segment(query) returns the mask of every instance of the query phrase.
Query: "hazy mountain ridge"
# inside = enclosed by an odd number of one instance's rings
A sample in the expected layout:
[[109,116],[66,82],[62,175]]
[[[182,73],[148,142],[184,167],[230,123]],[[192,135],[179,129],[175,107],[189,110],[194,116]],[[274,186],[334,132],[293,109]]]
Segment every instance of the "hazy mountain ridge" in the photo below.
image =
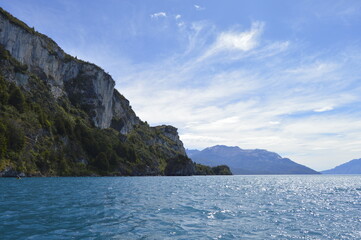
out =
[[201,151],[197,150],[186,150],[188,155],[194,162],[210,166],[221,165],[225,165],[229,166],[233,174],[317,174],[319,173],[309,168],[294,162],[287,158],[283,158],[276,153],[261,149],[249,150],[245,150],[238,147],[231,147],[220,145],[207,148]]
[[340,165],[328,170],[321,171],[322,174],[361,174],[361,159],[355,159]]

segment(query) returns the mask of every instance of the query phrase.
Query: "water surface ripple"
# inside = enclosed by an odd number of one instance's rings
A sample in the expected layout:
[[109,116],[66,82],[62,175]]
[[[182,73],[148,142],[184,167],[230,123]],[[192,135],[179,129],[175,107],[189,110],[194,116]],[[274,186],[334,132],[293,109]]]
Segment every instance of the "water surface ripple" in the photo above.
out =
[[37,240],[46,239],[202,239],[361,239],[361,176],[200,176],[198,177],[132,177],[80,178],[50,178],[0,179],[0,240],[31,239]]

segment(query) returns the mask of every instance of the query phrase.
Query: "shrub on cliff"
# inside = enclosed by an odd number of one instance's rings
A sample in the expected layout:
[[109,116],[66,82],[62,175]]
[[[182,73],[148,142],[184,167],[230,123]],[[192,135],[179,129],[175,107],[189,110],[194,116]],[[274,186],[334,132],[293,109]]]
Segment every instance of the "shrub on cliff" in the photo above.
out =
[[12,89],[9,96],[8,103],[16,108],[19,112],[23,112],[25,107],[25,100],[24,96],[20,90],[16,85],[12,85]]

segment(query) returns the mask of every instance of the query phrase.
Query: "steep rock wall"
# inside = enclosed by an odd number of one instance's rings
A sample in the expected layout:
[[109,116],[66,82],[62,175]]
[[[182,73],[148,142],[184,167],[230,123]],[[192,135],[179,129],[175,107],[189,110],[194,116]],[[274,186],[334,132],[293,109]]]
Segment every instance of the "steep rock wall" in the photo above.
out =
[[[133,125],[139,121],[134,112],[128,110],[126,114],[120,114],[130,107],[128,101],[113,95],[115,83],[111,76],[96,65],[79,60],[68,55],[51,39],[35,31],[0,8],[0,44],[17,60],[21,63],[28,66],[28,70],[36,74],[50,86],[52,94],[56,98],[66,95],[87,112],[91,117],[95,126],[102,128],[110,127],[113,116],[124,122],[124,128],[118,129],[123,133],[128,133],[131,129]],[[24,79],[13,79],[20,84],[24,82]],[[121,115],[126,117],[119,119]]]
[[112,106],[113,118],[111,122],[111,127],[119,131],[123,134],[127,134],[128,133],[132,130],[134,125],[138,124],[141,122],[132,109],[130,105],[128,100],[115,89],[112,98]]
[[[156,143],[167,146],[168,148],[172,149],[177,152],[184,156],[187,156],[186,153],[185,149],[182,142],[179,137],[178,133],[177,128],[174,127],[169,125],[163,125],[155,127],[157,130],[161,132],[161,134],[170,140],[172,141],[164,141],[164,138],[160,138],[160,137],[155,139]],[[173,144],[168,144],[171,143]]]

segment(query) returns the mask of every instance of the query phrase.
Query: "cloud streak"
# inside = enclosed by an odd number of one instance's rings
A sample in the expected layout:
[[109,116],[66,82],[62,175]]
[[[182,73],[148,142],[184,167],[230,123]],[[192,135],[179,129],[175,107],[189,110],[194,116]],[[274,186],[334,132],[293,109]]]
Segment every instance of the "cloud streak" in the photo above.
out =
[[326,107],[319,108],[314,110],[314,112],[324,112],[333,110],[333,107],[331,106],[324,106]]
[[211,45],[207,51],[205,51],[204,55],[200,57],[199,62],[205,59],[221,53],[231,53],[235,51],[238,52],[246,52],[251,50],[255,48],[258,44],[259,37],[262,33],[264,25],[264,23],[258,22],[254,22],[250,30],[246,31],[233,31],[221,32],[217,37],[216,41]]
[[264,24],[259,22],[254,22],[256,23],[253,23],[251,28],[249,31],[241,32],[230,31],[228,32],[222,32],[218,37],[216,42],[212,48],[212,49],[219,50],[233,50],[248,51],[252,49],[257,46],[258,42],[257,41],[258,36],[262,33]]
[[150,17],[153,18],[157,19],[158,18],[162,18],[163,16],[163,18],[167,17],[167,14],[164,12],[156,12],[158,13],[151,14]]
[[205,8],[200,6],[201,5],[196,5],[195,3],[194,7],[197,11],[201,11],[206,9]]

